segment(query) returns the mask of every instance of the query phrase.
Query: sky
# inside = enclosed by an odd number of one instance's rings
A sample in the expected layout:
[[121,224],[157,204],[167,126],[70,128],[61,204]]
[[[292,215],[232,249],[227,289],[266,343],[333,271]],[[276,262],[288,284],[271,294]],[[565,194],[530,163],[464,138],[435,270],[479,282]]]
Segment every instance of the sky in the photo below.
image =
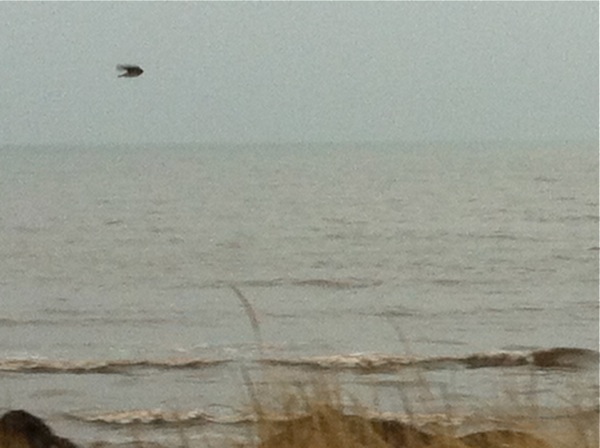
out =
[[[499,2],[0,2],[0,144],[104,144],[123,143],[384,141],[495,140],[598,140],[598,2]],[[117,78],[116,64],[139,64],[146,72],[139,78]]]

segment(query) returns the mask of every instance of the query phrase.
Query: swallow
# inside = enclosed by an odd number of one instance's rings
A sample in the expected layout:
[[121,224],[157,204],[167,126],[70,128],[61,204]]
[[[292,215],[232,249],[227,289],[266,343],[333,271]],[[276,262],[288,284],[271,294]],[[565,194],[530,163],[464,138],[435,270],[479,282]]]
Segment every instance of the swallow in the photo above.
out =
[[143,72],[142,68],[136,65],[117,65],[117,70],[123,71],[125,72],[121,74],[117,77],[136,77],[140,76]]

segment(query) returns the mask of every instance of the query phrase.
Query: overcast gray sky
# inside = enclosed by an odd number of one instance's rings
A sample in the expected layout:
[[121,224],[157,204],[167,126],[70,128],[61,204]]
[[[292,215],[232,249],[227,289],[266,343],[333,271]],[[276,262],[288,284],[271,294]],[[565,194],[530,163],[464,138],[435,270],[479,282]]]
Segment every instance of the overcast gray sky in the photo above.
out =
[[[402,140],[559,139],[598,139],[598,2],[343,2],[251,2],[0,2],[0,143],[93,143]],[[146,72],[140,78],[118,79],[115,67],[119,63],[139,63]]]

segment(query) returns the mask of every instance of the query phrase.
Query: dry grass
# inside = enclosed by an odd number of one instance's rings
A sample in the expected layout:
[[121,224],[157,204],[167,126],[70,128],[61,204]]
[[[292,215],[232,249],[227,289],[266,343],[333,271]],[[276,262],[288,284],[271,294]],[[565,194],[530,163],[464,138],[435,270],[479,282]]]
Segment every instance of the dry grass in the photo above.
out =
[[373,418],[367,408],[356,404],[350,409],[342,403],[340,388],[323,383],[323,378],[319,378],[309,386],[297,387],[282,394],[267,391],[255,392],[253,396],[261,396],[261,402],[252,404],[259,417],[256,426],[257,442],[245,446],[249,448],[598,448],[598,411],[581,412],[566,416],[558,416],[547,419],[536,416],[491,417],[486,420],[488,428],[491,422],[495,422],[497,428],[465,433],[459,426],[449,427],[448,422],[453,420],[452,416],[440,416],[440,424],[421,425],[409,422]]
[[[268,390],[258,390],[256,385],[245,372],[246,382],[253,409],[258,418],[256,425],[257,442],[243,447],[248,448],[597,448],[599,444],[599,410],[575,412],[570,415],[541,418],[537,402],[529,403],[527,416],[509,416],[480,416],[480,421],[496,421],[497,428],[463,434],[460,426],[452,427],[447,423],[455,420],[447,400],[447,415],[441,415],[438,422],[429,423],[426,430],[415,423],[376,419],[370,416],[367,408],[355,402],[349,412],[342,399],[342,388],[329,378],[318,377],[296,386],[273,390],[271,385],[279,383],[271,378],[272,374],[265,368],[264,374]],[[237,287],[231,286],[249,318],[262,354],[262,338],[256,314],[250,302]],[[417,373],[419,383],[425,391],[429,401],[434,395],[428,386],[424,376]],[[404,408],[410,411],[412,404],[399,389]],[[408,339],[399,331],[400,338],[409,351]]]

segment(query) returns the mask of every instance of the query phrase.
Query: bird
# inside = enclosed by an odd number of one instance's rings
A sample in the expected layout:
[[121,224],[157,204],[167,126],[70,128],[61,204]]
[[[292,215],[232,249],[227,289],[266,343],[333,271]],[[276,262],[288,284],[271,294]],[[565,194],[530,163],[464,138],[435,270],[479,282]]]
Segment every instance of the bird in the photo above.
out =
[[123,71],[125,72],[121,74],[117,77],[138,77],[144,72],[142,68],[136,65],[123,65],[119,64],[118,66],[117,64],[117,70]]

